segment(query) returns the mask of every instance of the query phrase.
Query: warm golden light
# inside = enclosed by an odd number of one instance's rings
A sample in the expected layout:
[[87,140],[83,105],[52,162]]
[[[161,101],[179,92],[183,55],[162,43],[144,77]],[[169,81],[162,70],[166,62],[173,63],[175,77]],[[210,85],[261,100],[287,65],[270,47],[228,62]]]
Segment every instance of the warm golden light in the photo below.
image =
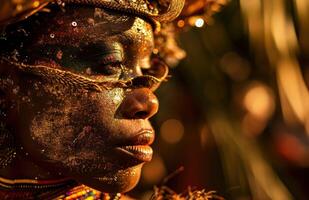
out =
[[184,134],[184,128],[182,124],[179,120],[173,119],[169,119],[162,124],[160,131],[161,138],[166,142],[172,144],[178,143],[182,138]]
[[23,10],[23,6],[20,4],[19,3],[16,7],[17,12],[18,11],[22,11]]
[[144,165],[142,172],[142,180],[150,184],[157,184],[161,181],[162,181],[165,175],[166,175],[166,170],[163,161],[160,156],[156,155],[155,154],[151,162]]
[[244,135],[246,135],[248,137],[255,137],[262,133],[266,126],[267,122],[267,121],[259,119],[254,116],[250,114],[246,114],[242,120],[242,128]]
[[180,20],[177,22],[177,26],[180,28],[184,27],[185,23],[185,21],[184,20]]
[[40,2],[38,1],[34,1],[33,3],[33,7],[35,7],[35,8],[39,6],[40,4]]
[[210,132],[209,134],[209,129],[207,125],[205,125],[201,130],[200,135],[200,139],[201,145],[202,147],[206,147],[208,142],[209,136]]
[[301,70],[300,70],[298,62],[292,59],[283,59],[278,65],[278,70],[277,74],[278,84],[281,100],[282,108],[284,116],[288,123],[292,124],[298,121],[304,123],[306,122],[309,111],[309,95],[304,79],[303,79]]
[[195,24],[196,28],[197,26],[198,28],[203,27],[204,23],[204,20],[202,18],[197,18],[199,19],[196,19]]
[[248,112],[256,117],[260,119],[266,119],[270,117],[273,113],[275,106],[274,98],[272,93],[270,89],[266,86],[260,83],[255,83],[250,87],[245,95],[244,100],[244,105]]

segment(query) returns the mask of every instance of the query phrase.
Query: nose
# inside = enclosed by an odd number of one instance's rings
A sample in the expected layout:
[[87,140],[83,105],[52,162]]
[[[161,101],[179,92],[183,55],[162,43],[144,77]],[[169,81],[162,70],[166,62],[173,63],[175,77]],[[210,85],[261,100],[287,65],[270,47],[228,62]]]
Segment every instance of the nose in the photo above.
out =
[[159,105],[158,100],[151,90],[148,88],[137,88],[139,89],[134,89],[129,92],[128,93],[124,99],[119,109],[120,115],[126,118],[131,119],[148,119],[157,113]]

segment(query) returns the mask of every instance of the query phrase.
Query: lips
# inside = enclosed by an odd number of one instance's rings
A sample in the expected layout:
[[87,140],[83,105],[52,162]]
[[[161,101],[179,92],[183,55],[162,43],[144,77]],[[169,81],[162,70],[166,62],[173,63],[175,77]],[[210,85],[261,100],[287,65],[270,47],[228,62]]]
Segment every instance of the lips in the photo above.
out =
[[147,162],[151,161],[153,153],[152,149],[149,145],[153,143],[154,139],[154,132],[151,130],[143,130],[138,133],[137,136],[131,138],[123,144],[115,148],[116,151],[126,157],[130,159],[136,160],[142,162]]

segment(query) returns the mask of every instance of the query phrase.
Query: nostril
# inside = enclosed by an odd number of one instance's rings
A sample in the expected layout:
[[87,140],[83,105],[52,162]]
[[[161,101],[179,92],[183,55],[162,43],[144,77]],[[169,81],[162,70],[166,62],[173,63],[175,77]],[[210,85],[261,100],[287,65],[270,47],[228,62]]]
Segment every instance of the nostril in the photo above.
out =
[[134,116],[135,116],[136,119],[144,119],[148,117],[149,113],[146,111],[139,111],[137,112],[136,112]]
[[158,101],[156,97],[149,88],[139,88],[133,90],[126,94],[126,96],[123,101],[118,111],[119,116],[132,119],[147,119],[153,116],[158,110]]

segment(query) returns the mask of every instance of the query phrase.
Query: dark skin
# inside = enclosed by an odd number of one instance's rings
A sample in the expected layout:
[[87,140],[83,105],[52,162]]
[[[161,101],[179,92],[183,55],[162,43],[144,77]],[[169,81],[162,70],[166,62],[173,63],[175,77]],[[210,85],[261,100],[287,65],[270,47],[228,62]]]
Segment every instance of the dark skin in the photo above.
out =
[[[133,188],[138,182],[143,163],[151,160],[152,151],[149,145],[153,142],[154,136],[153,130],[148,119],[158,111],[158,102],[152,90],[146,87],[132,88],[102,88],[102,92],[80,89],[77,84],[70,85],[45,81],[35,76],[21,73],[14,73],[11,77],[14,83],[11,91],[4,91],[5,96],[11,100],[13,106],[9,111],[7,125],[12,128],[17,148],[17,157],[10,167],[0,170],[0,176],[12,179],[37,179],[47,180],[72,179],[98,190],[105,192],[126,192]],[[65,12],[60,11],[52,18],[48,20],[49,27],[42,25],[38,26],[31,39],[32,43],[26,48],[28,62],[66,71],[94,80],[110,81],[125,80],[142,75],[142,68],[150,68],[150,57],[153,47],[153,31],[151,25],[143,19],[86,7],[72,9],[68,7]],[[132,146],[137,147],[136,151],[143,151],[132,155],[119,147]]]

